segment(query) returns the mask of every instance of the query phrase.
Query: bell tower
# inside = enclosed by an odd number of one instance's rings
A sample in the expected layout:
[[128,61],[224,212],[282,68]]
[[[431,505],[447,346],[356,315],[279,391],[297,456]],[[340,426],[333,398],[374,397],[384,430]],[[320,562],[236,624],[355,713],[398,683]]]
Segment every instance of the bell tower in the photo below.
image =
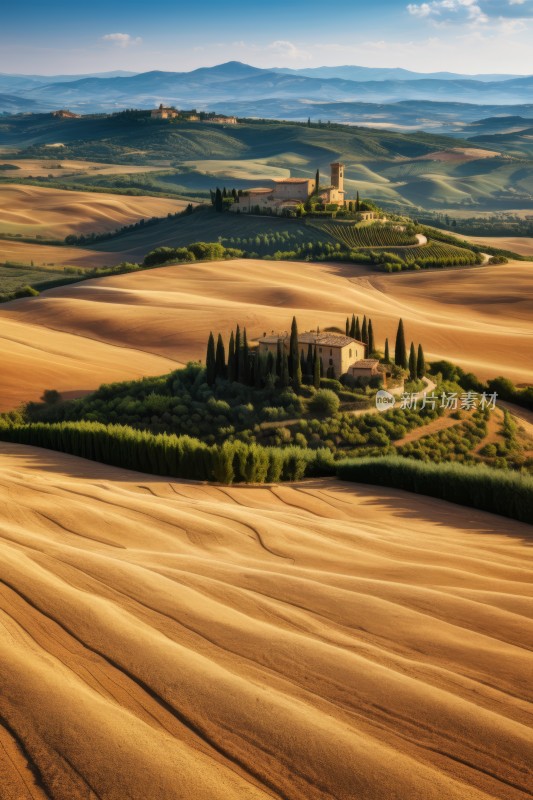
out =
[[344,193],[344,164],[339,162],[331,163],[331,183],[332,187],[336,188],[340,193]]

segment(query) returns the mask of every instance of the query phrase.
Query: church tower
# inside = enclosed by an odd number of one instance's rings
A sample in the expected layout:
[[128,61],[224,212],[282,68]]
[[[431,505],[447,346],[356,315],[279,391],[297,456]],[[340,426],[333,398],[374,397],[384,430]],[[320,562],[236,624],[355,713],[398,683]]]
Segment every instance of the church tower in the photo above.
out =
[[331,167],[331,183],[332,187],[336,188],[340,193],[344,194],[344,164],[339,162],[335,162],[330,165]]

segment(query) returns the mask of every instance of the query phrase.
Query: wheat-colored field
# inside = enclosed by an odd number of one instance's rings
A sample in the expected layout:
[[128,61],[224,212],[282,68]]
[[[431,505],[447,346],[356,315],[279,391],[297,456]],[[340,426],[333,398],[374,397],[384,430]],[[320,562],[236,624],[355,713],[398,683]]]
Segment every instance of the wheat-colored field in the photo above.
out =
[[533,238],[523,237],[498,237],[464,236],[460,237],[477,244],[486,245],[497,248],[505,249],[524,256],[533,256]]
[[0,263],[10,262],[28,265],[57,267],[60,271],[64,266],[75,266],[90,269],[103,266],[113,266],[125,260],[121,253],[110,253],[91,250],[84,248],[39,244],[3,238],[0,237]]
[[[177,367],[176,363],[168,357],[161,357],[127,344],[109,344],[100,340],[97,334],[89,332],[83,335],[56,330],[53,320],[44,325],[25,319],[20,321],[9,314],[0,320],[0,340],[2,348],[2,384],[0,390],[0,411],[13,409],[22,402],[39,399],[45,389],[55,388],[64,393],[65,397],[81,395],[95,388],[102,383],[139,378],[145,375],[163,374]],[[103,327],[106,323],[106,307],[97,310]]]
[[[1,408],[32,398],[44,388],[83,390],[97,387],[104,380],[123,378],[158,370],[146,361],[148,352],[161,357],[157,363],[160,373],[171,363],[203,359],[210,329],[228,336],[237,321],[246,326],[252,340],[273,329],[285,330],[295,314],[302,330],[333,325],[343,329],[347,314],[371,315],[379,348],[387,336],[392,347],[399,316],[404,320],[407,340],[423,344],[427,359],[449,359],[484,378],[505,375],[519,383],[530,382],[533,347],[533,271],[530,264],[521,262],[462,270],[384,275],[345,265],[237,260],[168,267],[81,283],[43,293],[40,297],[15,301],[0,308],[0,331],[4,368]],[[94,347],[109,344],[120,354],[120,348],[129,348],[129,356],[108,361],[104,379],[97,361],[91,373]],[[63,359],[84,365],[83,378],[71,375]],[[43,353],[43,345],[52,334],[55,340],[48,347],[57,354],[57,359]],[[23,370],[20,361],[20,341],[24,342],[25,363]]]
[[0,539],[0,778],[4,800],[84,800],[96,796],[113,800],[262,800],[270,797],[291,800],[522,800],[532,793],[531,687],[533,635],[530,610],[533,582],[530,526],[398,491],[320,480],[277,486],[220,487],[158,479],[35,448],[0,444],[0,495],[3,511]]
[[[168,166],[168,162],[162,162],[160,166],[125,165],[67,159],[58,159],[62,145],[58,143],[54,149],[54,158],[48,159],[11,159],[6,156],[0,160],[0,173],[3,177],[30,178],[41,177],[51,175],[55,178],[63,178],[74,175],[78,177],[85,175],[94,176],[148,173],[163,169]],[[8,165],[16,169],[5,169]]]
[[[108,232],[138,221],[143,218],[160,217],[183,210],[187,203],[181,200],[144,196],[131,196],[93,192],[84,192],[15,184],[2,184],[0,188],[0,233],[20,233],[25,236],[34,236],[38,234],[46,238],[61,239],[69,234],[96,233]],[[5,250],[0,242],[0,259]]]

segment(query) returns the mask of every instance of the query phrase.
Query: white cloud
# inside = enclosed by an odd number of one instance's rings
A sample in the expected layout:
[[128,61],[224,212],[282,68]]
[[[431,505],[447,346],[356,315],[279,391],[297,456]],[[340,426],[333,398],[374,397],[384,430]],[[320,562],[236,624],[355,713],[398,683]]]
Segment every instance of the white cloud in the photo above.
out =
[[475,24],[488,22],[489,18],[478,3],[477,0],[433,0],[429,3],[415,4],[408,4],[407,9],[410,14],[422,18],[435,18],[438,20],[451,20],[464,21],[464,19]]
[[419,5],[413,4],[408,4],[407,9],[411,15],[423,18],[431,15],[432,11],[431,6],[427,3],[423,3]]
[[277,40],[268,45],[268,49],[277,53],[281,57],[300,61],[309,59],[309,55],[307,52],[300,49],[292,42],[285,40]]
[[133,37],[129,34],[123,33],[110,33],[112,34],[107,34],[102,37],[102,40],[105,41],[111,42],[117,46],[122,48],[126,48],[131,46],[138,45],[142,43],[142,37]]

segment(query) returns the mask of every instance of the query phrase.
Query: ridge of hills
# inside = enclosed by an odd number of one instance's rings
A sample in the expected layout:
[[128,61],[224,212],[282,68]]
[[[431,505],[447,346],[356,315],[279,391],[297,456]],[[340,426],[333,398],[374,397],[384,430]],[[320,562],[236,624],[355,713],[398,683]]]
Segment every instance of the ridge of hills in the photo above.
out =
[[[280,117],[283,112],[283,104],[290,100],[304,115],[306,104],[341,102],[358,103],[390,104],[405,100],[479,103],[505,106],[530,103],[533,77],[501,75],[468,76],[445,73],[421,74],[398,69],[379,69],[356,67],[325,67],[312,70],[262,69],[238,62],[232,61],[211,67],[204,67],[188,72],[170,72],[154,70],[137,74],[105,74],[98,76],[20,76],[0,75],[0,92],[19,95],[21,102],[20,112],[28,110],[22,101],[35,103],[35,109],[51,109],[67,105],[75,109],[93,112],[106,111],[135,106],[150,107],[161,101],[204,108],[215,103],[229,104],[228,111],[236,112],[240,103],[240,113],[252,113],[242,107],[243,102],[256,104],[270,103],[270,116]],[[272,108],[274,102],[280,104],[275,114]],[[0,112],[7,110],[0,101]],[[264,107],[259,115],[266,116]]]

